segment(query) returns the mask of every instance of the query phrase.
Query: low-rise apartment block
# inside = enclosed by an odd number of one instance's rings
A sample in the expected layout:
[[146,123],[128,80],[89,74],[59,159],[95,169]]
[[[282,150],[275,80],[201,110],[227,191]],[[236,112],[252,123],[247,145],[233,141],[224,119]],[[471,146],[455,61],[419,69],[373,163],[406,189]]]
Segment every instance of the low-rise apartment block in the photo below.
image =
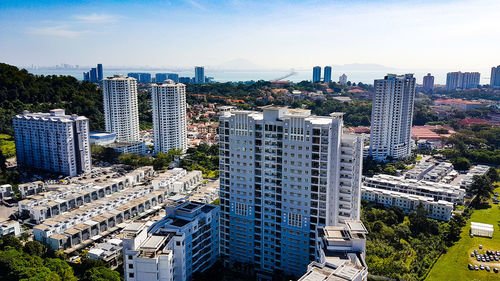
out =
[[464,189],[465,189],[473,183],[473,178],[475,175],[482,176],[480,175],[485,175],[490,168],[489,166],[483,165],[478,165],[473,167],[469,170],[469,171],[462,179],[460,183],[460,187]]
[[[105,186],[89,186],[83,191],[78,192],[72,191],[69,195],[65,194],[59,199],[55,199],[56,192],[50,193],[50,200],[40,195],[33,196],[29,199],[21,201],[20,212],[29,213],[33,221],[40,223],[33,228],[34,239],[41,242],[54,250],[62,249],[69,253],[89,245],[103,237],[123,229],[128,221],[137,217],[143,217],[159,211],[164,205],[173,203],[167,198],[171,195],[173,188],[173,183],[184,180],[182,175],[186,175],[186,171],[182,169],[167,172],[173,179],[164,179],[165,182],[172,182],[172,185],[144,185],[146,179],[150,179],[148,172],[152,167],[143,167],[127,175],[117,183],[112,182]],[[34,202],[40,205],[34,206],[29,204]]]
[[382,174],[371,177],[364,177],[363,186],[384,190],[394,191],[410,195],[417,195],[431,198],[435,201],[443,200],[455,204],[463,204],[465,194],[465,190],[457,186],[448,184],[431,182],[422,180],[418,181],[414,179],[405,179],[404,177],[400,177]]
[[441,200],[435,201],[433,198],[429,197],[393,191],[363,186],[362,189],[362,199],[389,207],[394,206],[398,207],[409,213],[417,210],[417,208],[421,203],[427,212],[429,217],[440,220],[444,220],[447,221],[451,219],[453,208],[454,210],[454,204],[447,201]]
[[142,280],[165,280],[180,281],[189,280],[194,272],[203,271],[212,265],[216,261],[219,251],[218,214],[219,210],[217,206],[188,201],[174,207],[167,207],[165,217],[151,225],[145,222],[133,222],[124,229],[123,247],[125,275],[125,280],[129,281]]

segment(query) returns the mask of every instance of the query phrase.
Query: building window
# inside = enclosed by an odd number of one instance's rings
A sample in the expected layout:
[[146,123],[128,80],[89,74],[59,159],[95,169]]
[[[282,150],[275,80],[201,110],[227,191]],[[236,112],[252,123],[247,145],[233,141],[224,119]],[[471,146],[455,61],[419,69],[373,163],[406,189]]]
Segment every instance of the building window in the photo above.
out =
[[133,269],[133,264],[128,264],[128,268],[131,269]]
[[132,255],[128,255],[128,259],[131,260],[133,259],[133,256]]

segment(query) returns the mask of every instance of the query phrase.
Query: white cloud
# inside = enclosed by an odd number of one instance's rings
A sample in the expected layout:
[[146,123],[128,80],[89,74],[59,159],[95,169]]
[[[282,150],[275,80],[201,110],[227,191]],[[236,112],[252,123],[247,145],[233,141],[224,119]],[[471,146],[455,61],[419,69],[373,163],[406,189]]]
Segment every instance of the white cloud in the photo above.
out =
[[91,13],[93,14],[83,15],[76,15],[75,18],[79,21],[80,21],[84,23],[108,23],[117,22],[121,17],[121,16],[110,14],[103,14]]
[[80,31],[72,30],[68,28],[65,26],[49,26],[45,27],[33,27],[28,29],[28,33],[39,35],[66,38],[74,38],[79,36],[87,32],[88,31]]
[[206,7],[197,1],[193,0],[185,0],[185,2],[198,9],[206,11],[207,9]]

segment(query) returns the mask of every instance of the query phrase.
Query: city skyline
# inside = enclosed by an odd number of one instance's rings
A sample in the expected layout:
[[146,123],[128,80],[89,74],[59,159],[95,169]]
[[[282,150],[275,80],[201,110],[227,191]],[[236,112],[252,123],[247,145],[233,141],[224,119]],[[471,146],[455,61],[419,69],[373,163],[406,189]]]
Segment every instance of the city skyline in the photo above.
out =
[[[488,0],[476,1],[424,1],[419,3],[387,1],[376,1],[368,3],[364,1],[337,1],[333,3],[325,1],[272,2],[217,1],[213,2],[192,0],[173,2],[151,2],[149,6],[129,1],[117,6],[112,0],[83,4],[72,1],[43,1],[31,2],[5,1],[0,9],[0,35],[5,43],[0,46],[1,61],[18,65],[52,65],[60,61],[82,65],[97,61],[107,65],[143,65],[158,66],[217,65],[229,61],[246,60],[248,64],[268,68],[286,68],[325,65],[347,64],[353,62],[388,65],[398,68],[426,68],[433,73],[436,68],[445,68],[450,70],[478,71],[485,73],[500,61],[500,54],[494,50],[500,43],[499,36],[491,36],[500,22],[494,12],[500,8],[500,3]],[[137,40],[121,44],[127,34],[133,34]],[[482,40],[463,40],[464,31]],[[314,37],[316,52],[307,52]],[[183,40],[172,45],[170,39],[182,36]],[[443,44],[435,45],[428,43],[438,39]],[[470,50],[469,56],[463,56],[463,50]],[[311,29],[313,25],[326,27],[321,29]],[[324,33],[337,36],[316,36]],[[414,40],[424,36],[429,40]],[[152,44],[141,44],[146,39]],[[369,42],[383,42],[378,44],[366,44]],[[97,41],[102,44],[90,44]]]

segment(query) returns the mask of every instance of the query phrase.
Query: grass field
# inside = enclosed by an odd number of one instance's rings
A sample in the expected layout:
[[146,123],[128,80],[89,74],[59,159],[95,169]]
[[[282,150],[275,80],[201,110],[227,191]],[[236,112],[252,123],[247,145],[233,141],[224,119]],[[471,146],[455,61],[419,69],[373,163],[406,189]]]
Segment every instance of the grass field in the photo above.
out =
[[[467,268],[468,263],[480,265],[480,263],[470,257],[470,253],[476,248],[481,254],[486,250],[500,250],[500,209],[499,205],[491,204],[491,207],[487,209],[475,210],[463,230],[461,235],[461,239],[454,245],[448,249],[448,252],[440,257],[434,266],[426,279],[427,281],[442,280],[500,280],[500,273],[487,272],[486,270],[472,271]],[[469,237],[471,221],[492,224],[494,228],[493,238],[476,237],[472,238]],[[496,267],[500,269],[500,263],[495,264],[491,262],[482,263],[482,264],[491,268]],[[497,182],[497,187],[494,192],[500,192],[500,187]],[[483,246],[483,251],[478,248],[481,243]]]
[[0,134],[0,149],[5,157],[7,158],[15,156],[15,144],[13,139],[11,136],[4,134]]

